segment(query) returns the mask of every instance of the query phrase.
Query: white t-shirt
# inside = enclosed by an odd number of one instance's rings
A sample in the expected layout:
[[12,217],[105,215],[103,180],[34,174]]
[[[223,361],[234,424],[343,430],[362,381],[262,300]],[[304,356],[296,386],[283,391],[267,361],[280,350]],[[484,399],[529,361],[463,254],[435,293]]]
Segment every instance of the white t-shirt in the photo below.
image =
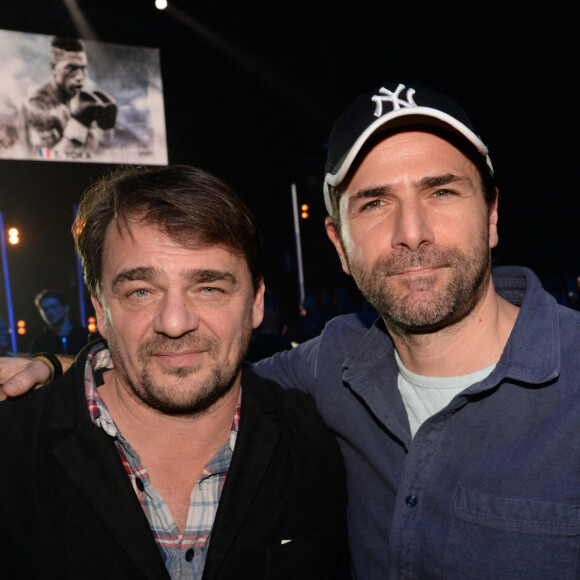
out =
[[432,377],[419,375],[410,371],[405,367],[396,351],[395,356],[399,371],[398,380],[398,387],[407,411],[412,436],[413,437],[423,422],[449,404],[453,397],[465,389],[487,377],[494,369],[496,364],[466,375],[450,377]]

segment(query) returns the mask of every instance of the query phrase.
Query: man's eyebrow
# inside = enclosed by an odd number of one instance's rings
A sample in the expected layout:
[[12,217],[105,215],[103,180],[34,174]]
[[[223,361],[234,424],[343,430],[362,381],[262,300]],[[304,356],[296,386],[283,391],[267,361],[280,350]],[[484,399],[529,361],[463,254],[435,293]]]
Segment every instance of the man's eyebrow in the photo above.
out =
[[382,186],[369,188],[360,190],[351,195],[348,200],[349,205],[355,202],[369,198],[374,198],[386,195],[392,191],[392,187],[388,185]]
[[[238,283],[238,279],[231,273],[227,271],[212,269],[192,269],[183,271],[183,277],[195,283],[211,283],[219,281],[223,281],[235,285]],[[116,275],[113,281],[113,287],[117,286],[125,282],[138,281],[151,281],[162,277],[161,272],[155,268],[149,267],[138,267],[122,271]]]
[[194,269],[186,272],[186,277],[192,281],[198,283],[209,283],[223,281],[235,285],[238,283],[238,279],[231,273],[227,271],[211,269]]
[[159,276],[158,272],[155,268],[147,267],[138,267],[122,271],[116,275],[112,284],[113,288],[124,282],[137,281],[150,281]]
[[453,174],[445,174],[441,175],[423,177],[417,182],[417,186],[422,189],[426,188],[437,187],[456,183],[457,184],[470,184],[471,180],[465,176],[461,176]]

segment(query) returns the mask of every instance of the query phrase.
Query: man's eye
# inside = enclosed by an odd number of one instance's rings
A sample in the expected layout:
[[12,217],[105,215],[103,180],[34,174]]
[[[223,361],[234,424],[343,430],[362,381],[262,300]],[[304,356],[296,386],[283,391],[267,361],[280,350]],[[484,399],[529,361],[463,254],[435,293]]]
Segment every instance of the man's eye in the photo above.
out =
[[366,203],[361,207],[361,211],[367,211],[371,210],[376,209],[384,205],[384,201],[379,199],[376,199]]
[[442,190],[437,190],[433,192],[432,197],[445,197],[454,195],[454,192],[444,189],[440,189]]
[[148,290],[144,289],[136,289],[132,294],[137,297],[139,298],[148,296],[150,292]]

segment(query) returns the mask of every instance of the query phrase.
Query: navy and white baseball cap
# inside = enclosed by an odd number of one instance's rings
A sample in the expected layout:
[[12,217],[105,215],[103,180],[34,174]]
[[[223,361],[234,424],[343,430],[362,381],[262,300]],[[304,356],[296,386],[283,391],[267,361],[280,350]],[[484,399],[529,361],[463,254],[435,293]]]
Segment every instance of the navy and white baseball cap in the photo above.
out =
[[332,208],[329,192],[329,186],[337,186],[342,183],[361,149],[368,140],[379,131],[416,125],[430,125],[451,131],[469,142],[484,156],[490,171],[493,176],[493,167],[490,161],[487,148],[475,131],[467,115],[457,102],[443,93],[419,83],[407,86],[397,82],[386,82],[379,87],[360,96],[352,104],[338,119],[333,126],[330,135],[323,190],[327,211],[332,215]]

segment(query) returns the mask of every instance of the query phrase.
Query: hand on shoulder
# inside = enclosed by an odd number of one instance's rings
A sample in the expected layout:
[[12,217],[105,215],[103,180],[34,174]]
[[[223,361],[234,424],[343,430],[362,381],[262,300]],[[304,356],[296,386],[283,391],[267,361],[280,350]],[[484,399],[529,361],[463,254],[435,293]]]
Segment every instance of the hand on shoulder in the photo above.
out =
[[[49,383],[55,375],[55,367],[50,361],[43,357],[39,358],[13,357],[0,357],[0,401],[4,400],[9,397],[15,397],[24,394],[32,389]],[[64,369],[68,368],[74,360],[74,357],[59,356],[58,359]]]

